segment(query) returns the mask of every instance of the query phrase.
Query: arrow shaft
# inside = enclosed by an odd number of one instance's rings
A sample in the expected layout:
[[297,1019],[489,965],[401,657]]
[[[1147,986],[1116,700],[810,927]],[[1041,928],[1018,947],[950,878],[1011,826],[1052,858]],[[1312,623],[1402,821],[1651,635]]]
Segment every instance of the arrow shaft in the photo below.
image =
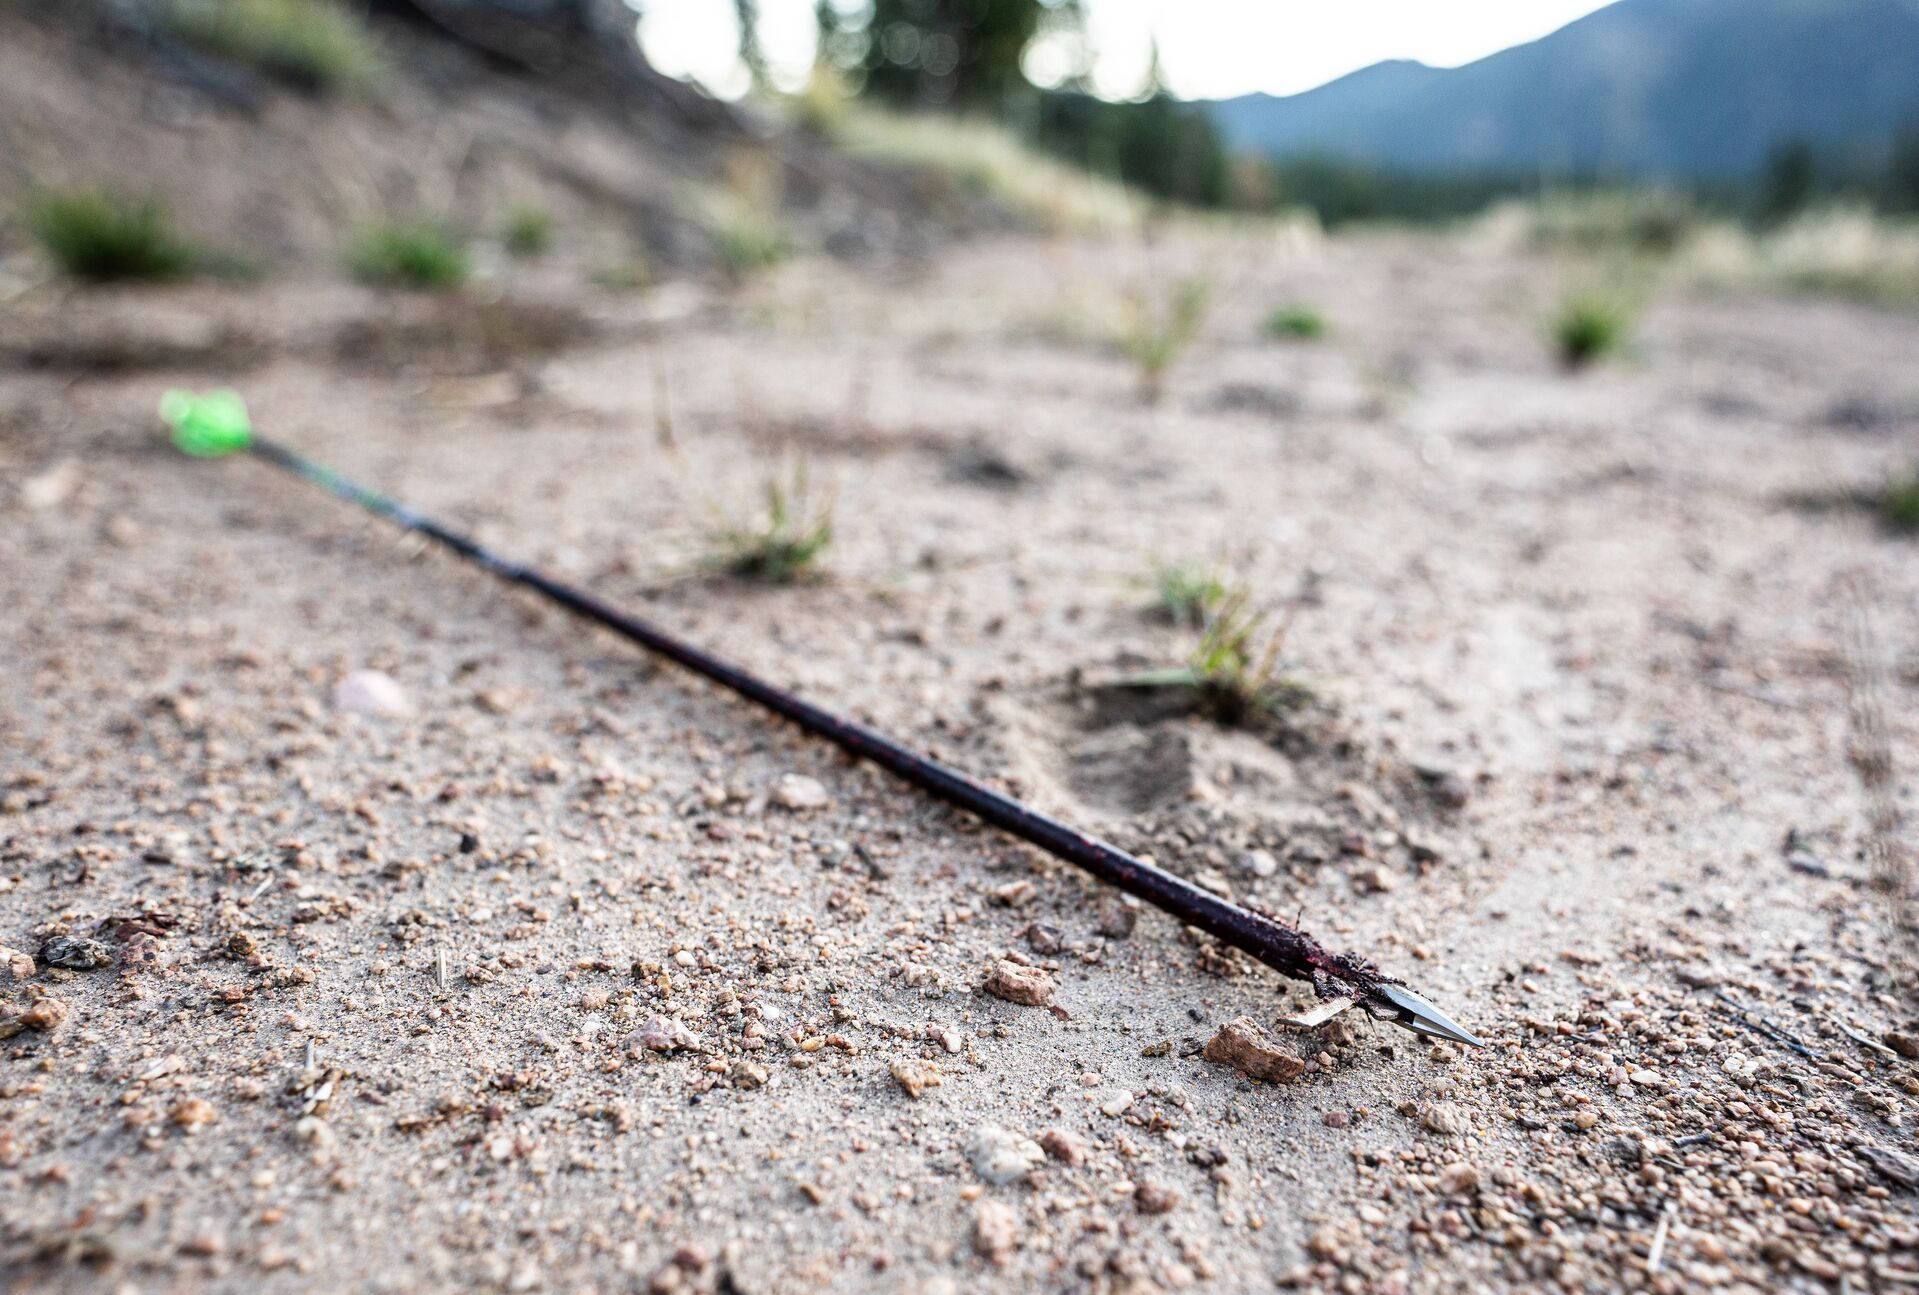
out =
[[1351,954],[1335,955],[1306,933],[1213,894],[1118,847],[1042,813],[972,777],[883,734],[817,706],[592,595],[497,554],[475,540],[278,443],[255,435],[249,447],[261,458],[391,522],[432,539],[461,556],[777,714],[941,799],[1245,952],[1284,975],[1313,983],[1323,995],[1343,992],[1366,999],[1379,977],[1365,961]]

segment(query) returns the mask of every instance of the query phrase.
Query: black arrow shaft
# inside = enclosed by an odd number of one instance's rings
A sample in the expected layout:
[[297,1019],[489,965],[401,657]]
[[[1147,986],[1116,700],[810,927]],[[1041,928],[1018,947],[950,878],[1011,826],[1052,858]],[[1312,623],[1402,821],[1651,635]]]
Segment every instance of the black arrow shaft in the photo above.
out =
[[856,757],[869,760],[939,798],[1244,951],[1283,974],[1334,990],[1363,995],[1375,977],[1368,964],[1352,955],[1334,955],[1305,933],[1221,898],[1130,853],[1035,810],[968,775],[876,731],[817,706],[587,593],[494,553],[475,540],[355,482],[327,466],[257,435],[250,446],[260,457],[409,530],[422,534],[495,573],[780,715]]

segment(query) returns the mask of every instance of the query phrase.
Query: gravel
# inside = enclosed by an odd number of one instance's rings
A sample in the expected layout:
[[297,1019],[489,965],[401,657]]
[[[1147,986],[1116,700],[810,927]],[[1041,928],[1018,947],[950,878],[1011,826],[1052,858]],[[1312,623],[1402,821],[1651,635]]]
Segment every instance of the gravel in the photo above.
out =
[[[1111,891],[657,664],[246,461],[191,464],[150,450],[158,373],[0,373],[0,471],[22,482],[76,461],[80,484],[31,510],[2,488],[0,855],[0,987],[0,1266],[48,1289],[413,1290],[1326,1291],[1901,1290],[1914,1278],[1912,1007],[1892,990],[1847,731],[1849,589],[1864,589],[1888,659],[1883,716],[1894,752],[1918,749],[1919,566],[1858,518],[1786,503],[1808,481],[1872,482],[1919,445],[1825,431],[1803,411],[1904,380],[1919,324],[1893,311],[1664,289],[1633,362],[1567,380],[1544,359],[1532,324],[1554,267],[1510,247],[1382,233],[1283,244],[1173,226],[1144,261],[1133,243],[991,243],[947,250],[902,294],[896,278],[802,264],[663,321],[675,291],[602,303],[633,328],[543,359],[502,409],[446,402],[441,373],[343,373],[314,345],[247,375],[261,425],[494,541],[1116,841],[1374,960],[1491,1041],[1485,1051],[1434,1045],[1350,1012],[1312,1030],[1286,1027],[1315,997],[1150,909],[1119,939]],[[1271,733],[1122,708],[1084,682],[1178,663],[1191,638],[1145,615],[1136,585],[1155,561],[1222,554],[1288,619],[1283,655],[1320,699]],[[837,488],[830,580],[774,589],[706,577],[696,564],[715,506],[761,500],[769,436],[790,439]],[[1123,364],[1031,323],[1223,257],[1239,268],[1155,411],[1135,408]],[[311,331],[392,308],[359,288],[281,278],[59,299],[63,308]],[[1321,347],[1272,349],[1255,335],[1272,299],[1319,297],[1340,327]],[[362,670],[405,681],[407,711],[371,717],[332,704],[335,685]],[[987,492],[953,477],[950,459],[981,437],[1033,474]],[[39,964],[49,940],[87,936],[115,950],[112,975]],[[1218,388],[1255,383],[1295,402],[1284,421],[1213,405]],[[680,452],[639,435],[669,387]],[[828,803],[795,809],[776,799],[787,776],[817,781]],[[1794,870],[1780,849],[1789,829],[1830,876]],[[979,1129],[998,1129],[992,1174],[974,1168]],[[212,370],[164,374],[168,386],[227,382]],[[893,1069],[941,1078],[911,1099]]]

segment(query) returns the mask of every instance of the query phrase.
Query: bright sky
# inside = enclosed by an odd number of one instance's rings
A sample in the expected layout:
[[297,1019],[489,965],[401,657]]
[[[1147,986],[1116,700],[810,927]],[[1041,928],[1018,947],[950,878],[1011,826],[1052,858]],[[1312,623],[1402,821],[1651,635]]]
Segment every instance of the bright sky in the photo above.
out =
[[[1094,79],[1101,94],[1126,97],[1140,89],[1155,37],[1168,87],[1181,98],[1222,97],[1252,92],[1295,94],[1382,59],[1407,58],[1438,66],[1454,66],[1541,36],[1603,6],[1611,0],[1084,0],[1089,35],[1095,51]],[[696,79],[719,95],[735,98],[748,87],[738,60],[734,0],[627,0],[641,10],[640,36],[650,61],[668,74]],[[776,82],[788,89],[800,88],[812,64],[814,48],[813,0],[760,0],[761,38]],[[1048,80],[1050,63],[1044,50],[1029,51],[1028,70],[1037,80]]]

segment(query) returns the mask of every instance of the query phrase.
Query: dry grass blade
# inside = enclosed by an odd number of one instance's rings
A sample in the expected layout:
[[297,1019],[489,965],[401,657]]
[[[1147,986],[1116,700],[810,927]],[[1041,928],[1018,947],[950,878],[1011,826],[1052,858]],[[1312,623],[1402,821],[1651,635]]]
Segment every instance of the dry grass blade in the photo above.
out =
[[1133,301],[1131,318],[1119,341],[1121,351],[1136,365],[1141,402],[1156,405],[1163,396],[1166,376],[1196,338],[1208,310],[1211,292],[1206,281],[1191,277],[1179,283],[1166,301],[1156,304],[1139,297]]

